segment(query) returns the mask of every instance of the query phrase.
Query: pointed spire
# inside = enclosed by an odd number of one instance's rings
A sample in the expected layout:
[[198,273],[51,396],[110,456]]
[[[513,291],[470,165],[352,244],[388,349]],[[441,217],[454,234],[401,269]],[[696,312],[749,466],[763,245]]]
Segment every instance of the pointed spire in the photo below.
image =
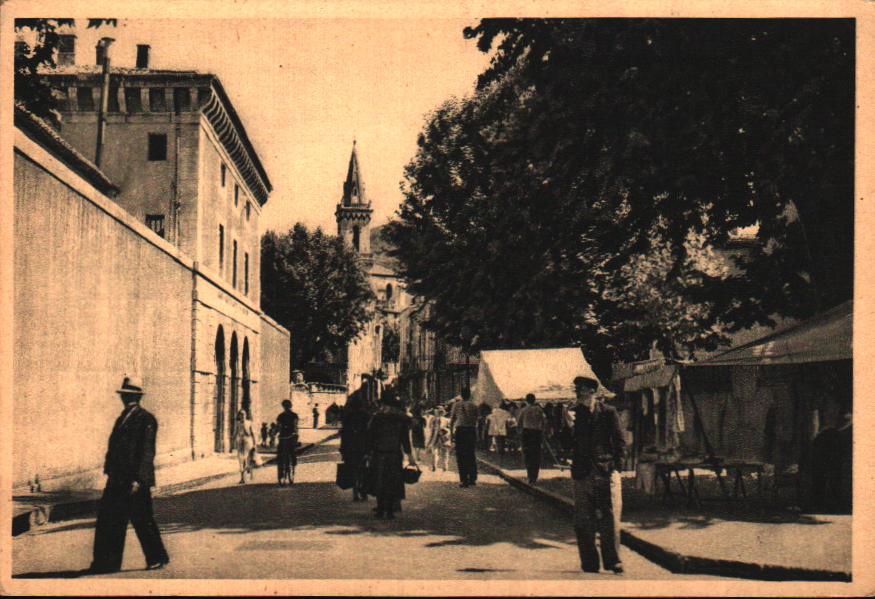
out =
[[362,179],[356,151],[356,141],[354,137],[353,146],[349,162],[347,177],[344,183],[342,204],[346,206],[357,204],[366,204],[364,184]]

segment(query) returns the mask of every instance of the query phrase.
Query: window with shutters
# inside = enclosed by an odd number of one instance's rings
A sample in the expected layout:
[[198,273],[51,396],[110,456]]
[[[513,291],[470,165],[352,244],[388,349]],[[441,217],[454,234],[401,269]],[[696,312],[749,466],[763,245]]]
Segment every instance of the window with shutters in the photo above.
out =
[[150,214],[146,216],[146,225],[161,237],[165,237],[165,216],[162,214]]

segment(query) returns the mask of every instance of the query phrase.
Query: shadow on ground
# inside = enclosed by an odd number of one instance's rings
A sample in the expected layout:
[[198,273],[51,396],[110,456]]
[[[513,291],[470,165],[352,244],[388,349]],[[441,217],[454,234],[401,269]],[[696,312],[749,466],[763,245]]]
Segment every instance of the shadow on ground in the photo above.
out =
[[[287,531],[324,529],[324,534],[342,536],[366,534],[381,536],[422,537],[426,547],[459,546],[486,546],[498,543],[509,543],[526,549],[546,549],[575,543],[573,532],[564,514],[523,495],[508,485],[482,479],[475,488],[461,489],[452,481],[423,480],[408,489],[402,512],[392,521],[375,519],[371,510],[376,502],[352,503],[350,491],[342,491],[331,482],[296,483],[290,487],[279,487],[274,484],[251,484],[193,491],[175,496],[157,498],[154,503],[156,518],[164,535],[208,530],[220,535],[236,535],[259,531],[282,530]],[[93,528],[93,520],[80,520],[34,534],[53,534],[63,531]],[[313,454],[307,458],[324,461],[337,461],[329,455]]]

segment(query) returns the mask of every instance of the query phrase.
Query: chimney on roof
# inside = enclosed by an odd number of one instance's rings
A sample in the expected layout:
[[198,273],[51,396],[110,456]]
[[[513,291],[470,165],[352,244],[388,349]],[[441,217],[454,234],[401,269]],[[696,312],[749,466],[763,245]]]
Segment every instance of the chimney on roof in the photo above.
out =
[[141,69],[149,69],[150,45],[142,44],[138,44],[137,49],[136,68]]

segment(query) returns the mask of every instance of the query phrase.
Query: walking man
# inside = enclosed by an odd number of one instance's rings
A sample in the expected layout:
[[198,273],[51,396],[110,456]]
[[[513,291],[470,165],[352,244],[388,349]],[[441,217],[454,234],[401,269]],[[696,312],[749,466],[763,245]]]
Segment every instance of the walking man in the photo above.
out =
[[470,389],[466,387],[461,391],[462,399],[453,404],[451,413],[450,424],[451,429],[455,431],[455,439],[457,464],[460,480],[460,487],[468,487],[476,484],[477,475],[476,456],[476,449],[478,409],[470,397]]
[[292,402],[286,398],[282,403],[283,411],[278,416],[275,423],[279,441],[277,453],[278,484],[282,487],[285,481],[292,485],[294,481],[294,472],[296,464],[296,452],[298,436],[298,416],[292,409]]
[[314,430],[318,428],[319,415],[319,411],[318,408],[314,406],[312,410],[313,426]]
[[527,471],[528,483],[533,484],[538,480],[540,468],[542,443],[544,431],[546,427],[546,415],[543,409],[537,405],[535,395],[530,393],[526,395],[526,406],[519,412],[518,421],[521,429],[522,447]]
[[108,477],[98,510],[92,561],[89,571],[96,574],[118,572],[121,568],[128,521],[133,525],[146,560],[146,569],[161,569],[170,562],[153,515],[151,488],[155,484],[154,461],[158,424],[154,416],[139,405],[144,392],[142,385],[130,377],[125,377],[121,387],[117,391],[125,408],[114,424],[109,440],[104,469]]
[[[619,556],[619,536],[618,523],[614,516],[614,508],[620,509],[618,487],[624,448],[624,442],[617,411],[596,398],[595,393],[598,388],[598,381],[589,377],[578,376],[574,380],[577,403],[571,410],[574,420],[572,477],[574,481],[574,523],[582,571],[599,573],[599,554],[595,544],[595,533],[599,532],[602,566],[620,575],[624,572]],[[612,490],[616,492],[616,497],[612,497]]]

